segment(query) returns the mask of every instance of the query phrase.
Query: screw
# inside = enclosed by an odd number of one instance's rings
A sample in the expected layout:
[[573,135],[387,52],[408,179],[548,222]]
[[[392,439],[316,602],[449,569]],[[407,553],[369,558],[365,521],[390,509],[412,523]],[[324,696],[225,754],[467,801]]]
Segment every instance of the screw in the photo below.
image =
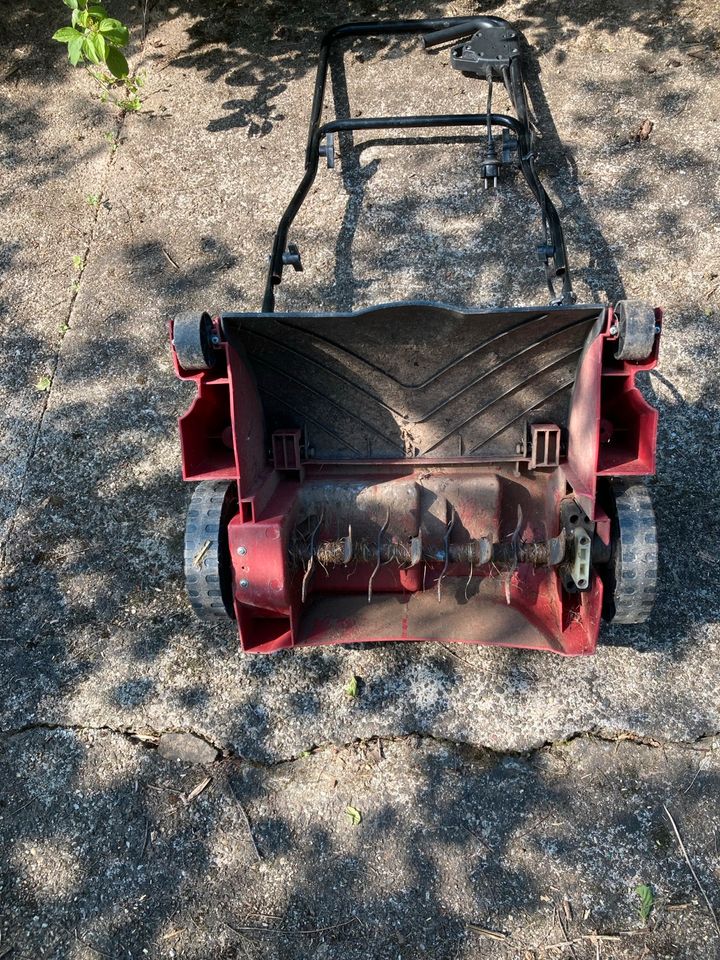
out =
[[249,585],[249,581],[244,578],[240,580],[239,584],[241,588],[247,588]]
[[237,550],[238,554],[242,556],[246,555],[248,549],[244,546],[240,546]]
[[617,336],[618,332],[618,328],[617,325],[613,324],[609,329],[609,334],[612,336]]
[[658,334],[661,332],[661,328],[660,325],[656,325],[655,328],[655,333]]

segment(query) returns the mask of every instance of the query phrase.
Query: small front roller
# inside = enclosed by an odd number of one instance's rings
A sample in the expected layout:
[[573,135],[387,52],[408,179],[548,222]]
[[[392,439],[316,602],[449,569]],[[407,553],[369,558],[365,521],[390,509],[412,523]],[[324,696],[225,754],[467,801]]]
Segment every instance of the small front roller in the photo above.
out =
[[637,624],[646,622],[650,616],[655,598],[657,579],[657,540],[655,518],[649,491],[643,483],[635,481],[615,481],[613,488],[614,509],[612,555],[610,563],[610,589],[605,618],[621,624]]
[[195,488],[187,512],[184,560],[184,569],[187,593],[191,604],[197,616],[203,621],[215,621],[228,618],[234,619],[232,595],[232,567],[228,544],[228,523],[237,512],[238,504],[236,483],[224,481],[202,481]]
[[651,356],[658,331],[654,308],[645,302],[639,301],[624,300],[618,302],[614,309],[614,315],[618,330],[618,348],[616,352],[617,359],[639,362],[645,361]]
[[214,330],[212,318],[208,312],[196,313],[187,312],[179,315],[174,319],[172,343],[180,365],[185,370],[211,370],[215,365],[217,357],[214,347],[218,341],[217,335]]

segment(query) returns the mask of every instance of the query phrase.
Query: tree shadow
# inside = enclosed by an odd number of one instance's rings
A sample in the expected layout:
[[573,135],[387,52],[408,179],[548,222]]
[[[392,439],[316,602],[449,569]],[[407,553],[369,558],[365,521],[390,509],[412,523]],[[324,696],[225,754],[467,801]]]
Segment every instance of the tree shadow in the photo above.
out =
[[[647,748],[628,743],[601,753],[569,753],[565,771],[551,750],[513,757],[433,739],[441,729],[461,730],[456,739],[478,739],[474,715],[488,699],[499,706],[501,725],[519,732],[529,696],[549,697],[541,718],[581,684],[588,713],[562,719],[576,725],[605,714],[611,650],[589,665],[510,651],[458,651],[459,660],[438,645],[390,646],[370,651],[318,650],[242,659],[233,627],[198,626],[182,594],[182,526],[187,494],[178,474],[175,419],[189,399],[171,376],[165,332],[122,307],[65,343],[55,398],[49,406],[9,549],[1,616],[5,727],[55,723],[78,730],[35,730],[5,738],[2,758],[3,861],[13,945],[18,956],[69,955],[82,949],[119,957],[143,955],[314,958],[395,958],[516,957],[561,932],[552,915],[566,892],[577,905],[571,932],[623,928],[635,921],[632,884],[650,879],[669,903],[687,903],[696,894],[656,800],[677,788],[672,808],[697,841],[693,854],[702,878],[710,878],[717,774],[686,761],[648,762]],[[663,371],[652,376],[660,417],[661,470],[654,490],[663,547],[659,606],[647,630],[605,632],[606,644],[627,643],[641,655],[616,667],[636,681],[611,693],[628,724],[645,722],[648,706],[638,694],[648,663],[663,671],[674,698],[658,720],[703,717],[685,673],[668,674],[673,661],[692,658],[700,631],[719,617],[715,590],[687,572],[699,555],[711,574],[720,536],[707,488],[717,457],[713,431],[718,389],[709,369],[692,400]],[[199,70],[211,82],[258,89],[226,101],[212,131],[236,126],[261,135],[281,116],[286,85],[311,70],[317,30],[338,19],[337,10],[266,5],[248,23],[251,7],[229,8],[230,25],[244,16],[243,51],[207,25],[197,28],[179,66]],[[614,145],[617,156],[634,158],[612,185],[598,185],[592,209],[585,203],[576,162],[561,146],[533,74],[530,89],[563,206],[575,221],[571,241],[590,252],[582,283],[615,298],[622,291],[616,248],[604,240],[599,210],[644,212],[653,188],[637,176],[649,161],[663,171],[681,163],[695,172],[689,208],[665,210],[650,221],[660,234],[653,254],[672,262],[678,234],[687,235],[699,204],[710,218],[714,201],[701,195],[712,165],[692,147],[681,154],[665,145]],[[414,199],[388,200],[374,213],[380,225],[405,223],[405,233],[357,253],[356,239],[366,191],[383,166],[376,157],[363,167],[349,140],[341,143],[348,200],[335,250],[334,276],[297,295],[351,307],[375,291],[360,275],[400,275],[412,244],[421,243],[440,271],[452,245]],[[133,294],[150,289],[167,314],[204,296],[205,270],[226,270],[228,308],[244,295],[229,274],[237,255],[204,232],[196,239],[206,267],[173,267],[152,230],[124,250]],[[173,764],[129,738],[94,729],[158,730],[179,725],[223,742],[232,755],[206,770]],[[521,13],[549,51],[591,29],[613,36],[621,8],[582,3],[569,15],[556,4],[528,3]],[[672,912],[648,932],[651,949],[681,958],[709,934],[693,906],[691,930]],[[504,235],[511,251],[523,253],[532,206],[508,183],[507,202],[521,204],[519,217]],[[499,245],[485,260],[499,274],[492,294],[520,296],[538,273],[500,278],[505,255]],[[436,197],[441,211],[462,209],[479,175],[472,161],[454,186]],[[651,48],[668,48],[659,13],[649,26],[645,6],[626,15]],[[708,320],[686,354],[694,369],[707,369],[713,326]],[[350,17],[403,11],[402,4],[347,4]],[[485,236],[481,222],[458,249],[458,259],[481,252]],[[342,692],[349,669],[367,673],[356,705]],[[18,169],[32,147],[32,117],[13,149]],[[315,934],[236,931],[261,924],[291,929],[331,928]],[[321,739],[366,740],[349,749],[312,748]],[[635,273],[652,253],[640,248],[622,252]],[[660,73],[653,105],[675,110]],[[340,111],[353,108],[337,62]],[[351,803],[366,816],[356,832],[344,809]],[[63,177],[63,161],[47,156],[47,177]],[[613,97],[619,88],[613,78],[598,78],[599,92]],[[190,804],[183,799],[208,775],[214,781]],[[238,802],[245,808],[262,861],[257,861]],[[472,296],[472,278],[456,281],[457,299]],[[470,925],[512,935],[508,941],[485,938]],[[635,939],[615,950],[617,958],[638,956]],[[27,22],[12,15],[3,25],[10,37]],[[27,355],[42,348],[38,338],[22,335]],[[16,250],[11,243],[0,264],[10,271]],[[676,324],[696,322],[694,301]],[[586,942],[576,945],[578,960],[594,956]],[[3,298],[0,314],[11,317],[14,305]],[[686,38],[698,43],[701,35],[682,26]],[[363,143],[365,151],[385,146],[377,139]]]

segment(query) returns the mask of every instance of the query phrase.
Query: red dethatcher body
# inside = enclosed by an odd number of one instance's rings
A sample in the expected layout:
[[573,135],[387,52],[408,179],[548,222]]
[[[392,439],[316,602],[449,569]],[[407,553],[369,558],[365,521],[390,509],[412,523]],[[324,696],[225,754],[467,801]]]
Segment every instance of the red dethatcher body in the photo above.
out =
[[[568,655],[589,654],[595,650],[603,604],[603,577],[593,573],[588,589],[567,592],[556,565],[533,564],[510,556],[503,565],[490,560],[474,565],[470,543],[545,544],[560,533],[562,502],[573,502],[591,526],[598,544],[610,545],[612,532],[604,486],[610,478],[643,476],[654,473],[657,413],[643,398],[635,383],[636,373],[655,367],[659,337],[646,363],[618,360],[613,310],[598,308],[598,319],[587,335],[569,398],[567,425],[558,427],[558,450],[544,450],[545,463],[538,459],[538,430],[530,426],[533,443],[514,459],[491,463],[478,457],[327,460],[303,455],[300,429],[273,430],[270,440],[261,396],[251,362],[232,336],[221,336],[220,356],[225,360],[206,372],[186,372],[174,358],[178,377],[195,383],[198,395],[179,423],[185,481],[228,481],[237,488],[237,511],[228,524],[228,547],[232,570],[232,605],[244,651],[267,652],[292,646],[373,641],[441,640],[541,649]],[[324,563],[319,545],[347,540],[347,530],[365,552],[344,562]],[[412,564],[403,551],[420,535],[423,555]],[[386,559],[395,543],[400,559]],[[379,536],[378,563],[371,550]],[[219,334],[224,322],[213,321]]]

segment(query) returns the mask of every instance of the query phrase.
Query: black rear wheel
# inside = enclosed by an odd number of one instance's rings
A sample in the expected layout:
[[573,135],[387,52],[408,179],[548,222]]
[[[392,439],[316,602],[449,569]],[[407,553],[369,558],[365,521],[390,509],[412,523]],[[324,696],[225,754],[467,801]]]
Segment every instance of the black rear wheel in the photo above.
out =
[[232,567],[228,543],[228,524],[239,508],[236,483],[224,481],[202,481],[195,488],[187,512],[184,561],[186,587],[189,600],[197,616],[204,621],[215,621],[228,618],[234,619],[232,596]]
[[615,321],[618,327],[618,348],[616,352],[616,358],[637,362],[646,361],[652,353],[657,332],[655,312],[652,306],[642,301],[623,300],[616,303],[614,310]]
[[185,370],[211,370],[217,362],[217,355],[214,350],[214,336],[212,318],[208,312],[196,313],[189,312],[180,314],[173,320],[173,345],[181,367]]
[[657,559],[658,553],[655,517],[649,491],[643,483],[636,481],[615,481],[612,487],[614,516],[613,520],[612,553],[606,580],[606,600],[604,618],[620,624],[636,624],[645,622],[649,619],[655,598],[657,581]]

